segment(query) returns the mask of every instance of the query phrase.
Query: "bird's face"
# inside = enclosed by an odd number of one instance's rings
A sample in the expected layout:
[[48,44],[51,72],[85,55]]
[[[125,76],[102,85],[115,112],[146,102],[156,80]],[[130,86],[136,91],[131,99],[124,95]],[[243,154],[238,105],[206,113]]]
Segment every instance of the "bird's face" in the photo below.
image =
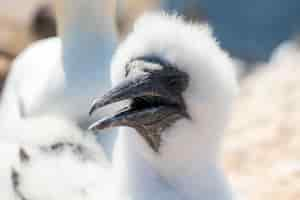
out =
[[118,85],[108,92],[100,99],[94,102],[91,110],[91,114],[97,109],[113,103],[125,100],[129,100],[130,104],[112,116],[99,121],[90,127],[93,129],[104,129],[109,127],[126,126],[134,128],[145,138],[147,142],[155,151],[159,150],[160,139],[161,133],[181,119],[189,119],[189,115],[186,108],[186,104],[182,94],[187,88],[189,84],[189,75],[157,57],[141,57],[133,60],[128,63],[125,68],[126,72],[125,79],[118,84]]
[[181,135],[188,130],[181,127],[189,128],[195,132],[200,132],[210,126],[213,120],[216,126],[221,126],[221,122],[226,114],[235,93],[235,81],[231,64],[227,56],[218,46],[208,30],[199,29],[198,25],[191,25],[173,16],[160,15],[156,16],[151,15],[141,20],[136,26],[135,30],[117,51],[112,66],[112,76],[114,88],[108,92],[100,99],[95,101],[91,109],[91,113],[98,109],[107,105],[129,99],[129,104],[119,112],[92,125],[90,129],[97,130],[111,127],[126,126],[134,128],[142,136],[155,152],[160,151],[161,140],[164,133],[174,132],[173,126]]

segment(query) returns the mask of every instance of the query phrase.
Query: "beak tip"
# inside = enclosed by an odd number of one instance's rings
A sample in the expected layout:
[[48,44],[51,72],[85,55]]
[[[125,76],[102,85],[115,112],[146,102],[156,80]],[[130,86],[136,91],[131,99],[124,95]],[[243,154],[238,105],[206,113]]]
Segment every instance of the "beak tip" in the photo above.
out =
[[92,131],[93,132],[97,131],[102,130],[109,127],[110,125],[110,121],[109,121],[105,119],[102,119],[94,123],[88,127],[88,131]]
[[93,132],[97,130],[96,126],[94,124],[88,127],[88,131],[92,131]]
[[93,101],[89,112],[89,116],[92,116],[98,108],[101,108],[105,106],[106,104],[106,102],[102,99],[97,99]]
[[95,112],[95,108],[93,107],[92,107],[89,112],[89,116],[91,117],[94,113]]
[[92,116],[99,107],[101,107],[99,103],[98,104],[98,100],[95,100],[92,104],[89,112],[89,116]]

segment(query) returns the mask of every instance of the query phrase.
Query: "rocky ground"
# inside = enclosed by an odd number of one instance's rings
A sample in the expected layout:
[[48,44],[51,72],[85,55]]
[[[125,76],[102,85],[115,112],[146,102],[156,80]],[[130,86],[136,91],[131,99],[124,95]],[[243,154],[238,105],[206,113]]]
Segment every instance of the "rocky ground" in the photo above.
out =
[[[226,134],[223,153],[225,169],[233,185],[243,199],[250,200],[264,200],[268,199],[277,200],[296,200],[300,199],[300,66],[300,47],[291,42],[283,45],[274,53],[273,57],[268,64],[263,64],[257,68],[257,70],[241,81],[241,89],[240,94],[234,107],[234,112],[232,121]],[[19,53],[22,49],[35,40],[31,30],[31,21],[36,9],[46,0],[27,0],[20,4],[20,0],[2,0],[4,4],[0,8],[0,51],[4,50],[13,56]],[[0,54],[0,85],[6,74],[9,69],[11,59],[8,56]],[[24,12],[16,12],[16,5],[23,8]],[[137,2],[136,0],[127,0],[132,3]],[[128,19],[133,20],[129,15]],[[124,28],[124,32],[128,31]]]
[[277,200],[296,200],[300,199],[300,86],[300,48],[294,43],[290,42],[283,45],[275,52],[269,64],[264,65],[251,75],[242,81],[241,91],[235,107],[232,122],[225,138],[224,153],[224,158],[225,168],[229,175],[233,184],[240,192],[244,199],[255,200],[264,200],[268,199]]

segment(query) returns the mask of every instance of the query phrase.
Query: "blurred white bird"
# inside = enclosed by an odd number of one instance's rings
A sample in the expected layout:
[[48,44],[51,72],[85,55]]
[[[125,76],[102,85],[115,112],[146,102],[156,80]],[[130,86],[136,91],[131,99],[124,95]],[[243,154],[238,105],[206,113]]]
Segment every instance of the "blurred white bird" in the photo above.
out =
[[105,194],[105,188],[110,184],[104,184],[103,178],[108,180],[109,172],[109,165],[101,148],[97,143],[95,137],[84,136],[81,130],[72,122],[66,119],[55,116],[33,118],[24,120],[5,130],[1,129],[0,152],[0,188],[1,198],[7,200],[13,200],[17,199],[24,200],[35,200],[88,199],[97,199],[95,197]]
[[[116,41],[114,27],[114,22],[110,6],[110,2],[107,0],[72,1],[74,0],[56,0],[54,3],[58,23],[59,37],[55,38],[46,39],[33,44],[20,55],[14,62],[4,87],[3,93],[0,106],[0,128],[18,120],[44,115],[53,114],[61,115],[73,121],[83,129],[87,129],[92,120],[87,113],[91,101],[98,94],[105,91],[110,88],[109,71],[109,65],[112,54],[116,46]],[[103,143],[109,153],[111,150],[113,140],[110,133],[109,136],[103,136]]]
[[231,200],[233,196],[219,164],[219,156],[220,144],[225,126],[228,120],[233,100],[237,93],[238,88],[232,61],[216,42],[208,26],[188,23],[179,17],[156,13],[144,16],[136,23],[133,31],[118,49],[113,61],[111,74],[114,88],[105,94],[102,98],[95,101],[91,109],[91,113],[104,106],[129,99],[128,105],[115,115],[100,120],[91,126],[90,130],[100,130],[111,127],[126,126],[136,129],[121,128],[115,147],[113,157],[113,181],[114,199],[146,200],[163,199],[197,200],[201,199],[214,200]]
[[113,20],[113,16],[109,10],[109,1],[105,0],[76,1],[70,0],[55,0],[55,4],[58,21],[59,34],[59,38],[54,38],[43,40],[32,45],[19,56],[14,62],[6,83],[3,93],[0,110],[1,121],[4,123],[22,118],[27,118],[41,115],[49,113],[62,115],[72,120],[78,124],[83,128],[87,128],[89,123],[87,111],[89,106],[89,102],[100,92],[104,91],[110,87],[109,72],[109,65],[113,51],[116,44]]

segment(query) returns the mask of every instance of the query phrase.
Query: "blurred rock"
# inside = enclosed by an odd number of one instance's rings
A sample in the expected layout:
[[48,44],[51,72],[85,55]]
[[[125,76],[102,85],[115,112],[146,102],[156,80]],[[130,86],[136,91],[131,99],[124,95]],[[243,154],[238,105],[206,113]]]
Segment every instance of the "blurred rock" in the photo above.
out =
[[300,46],[293,42],[289,42],[282,45],[274,52],[269,64],[262,64],[257,71],[245,79],[242,83],[240,98],[238,98],[232,122],[225,139],[224,156],[225,168],[231,178],[232,183],[243,197],[245,200],[264,200],[268,199],[277,200],[296,200],[300,199],[300,94]]
[[0,16],[0,92],[1,90],[7,74],[9,70],[11,61],[13,60],[15,56],[29,44],[32,40],[31,40],[29,35],[25,26],[9,19]]
[[2,0],[0,10],[0,91],[7,73],[9,71],[10,63],[23,49],[36,40],[55,35],[56,31],[55,26],[55,22],[51,8],[51,0],[28,0],[24,1],[14,0]]
[[39,7],[33,17],[31,24],[31,28],[30,28],[32,33],[35,37],[37,40],[54,36],[56,36],[57,32],[56,26],[56,22],[52,5],[46,4]]
[[0,15],[0,47],[1,51],[3,51],[16,55],[28,45],[32,40],[29,33],[28,32],[28,28],[24,25],[12,20],[8,18],[2,17]]

